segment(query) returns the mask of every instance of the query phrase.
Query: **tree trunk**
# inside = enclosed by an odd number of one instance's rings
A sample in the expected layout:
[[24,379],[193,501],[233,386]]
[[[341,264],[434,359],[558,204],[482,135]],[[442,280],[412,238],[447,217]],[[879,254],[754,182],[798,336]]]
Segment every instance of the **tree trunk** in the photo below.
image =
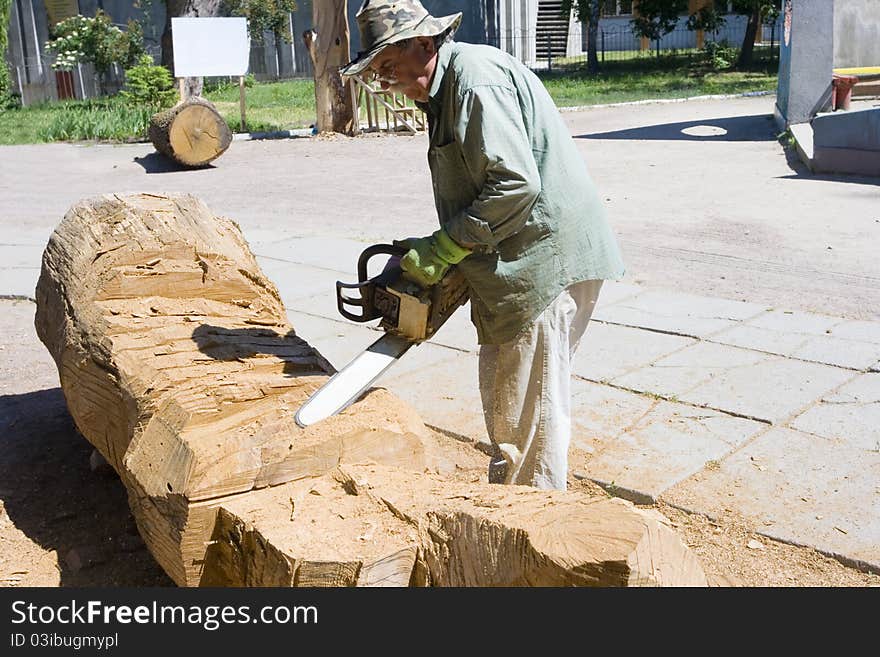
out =
[[316,111],[316,127],[318,132],[334,132],[352,135],[354,130],[353,106],[350,85],[345,82],[339,74],[338,69],[349,61],[349,36],[346,0],[327,0],[313,3],[313,30],[303,36],[313,64],[315,85]]
[[72,207],[49,240],[37,289],[36,331],[57,363],[62,389],[77,428],[120,475],[141,535],[159,564],[180,585],[312,586],[321,585],[646,585],[703,586],[707,582],[697,560],[658,514],[638,509],[628,502],[565,492],[489,484],[457,473],[441,451],[413,410],[383,389],[373,389],[342,413],[303,429],[294,423],[295,411],[332,373],[331,365],[291,329],[276,287],[263,275],[235,222],[214,216],[204,204],[191,196],[137,195],[90,198]]
[[760,9],[758,6],[749,16],[744,38],[738,59],[736,65],[737,68],[745,68],[752,64],[754,44],[758,28],[760,24]]
[[[171,18],[180,17],[216,17],[221,16],[222,0],[165,0],[166,8],[166,19],[165,26],[161,40],[162,55],[161,64],[173,72],[174,66],[172,30]],[[203,87],[203,77],[186,77],[184,83],[183,99],[201,95]]]
[[149,137],[157,151],[185,166],[203,166],[220,156],[229,146],[232,140],[232,134],[226,122],[210,101],[197,97],[192,97],[170,109],[154,114],[151,118],[148,131]]
[[600,15],[600,4],[599,0],[591,0],[590,7],[590,15],[588,19],[588,71],[596,74],[599,70],[599,64],[597,50],[598,30]]

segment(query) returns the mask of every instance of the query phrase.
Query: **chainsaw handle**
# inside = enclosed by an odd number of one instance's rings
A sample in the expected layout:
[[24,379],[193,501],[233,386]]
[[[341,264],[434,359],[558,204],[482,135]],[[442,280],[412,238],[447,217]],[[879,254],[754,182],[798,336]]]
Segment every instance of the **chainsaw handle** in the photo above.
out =
[[[371,258],[377,255],[383,254],[401,258],[408,250],[404,248],[388,244],[377,244],[366,248],[359,257],[357,266],[359,279],[357,283],[344,283],[340,281],[336,281],[337,307],[342,316],[352,321],[363,323],[382,317],[381,311],[376,308],[373,302],[373,291],[377,283],[384,284],[399,277],[401,270],[398,264],[385,267],[381,273],[372,279],[368,279],[368,264]],[[360,297],[347,296],[343,294],[343,290],[356,290],[360,291]],[[361,314],[355,314],[346,309],[346,306],[361,308]]]
[[[366,248],[359,257],[358,262],[358,279],[360,283],[368,281],[368,264],[370,259],[377,255],[384,254],[392,256],[401,257],[407,253],[408,249],[389,244],[377,244]],[[377,278],[385,274],[384,270]]]

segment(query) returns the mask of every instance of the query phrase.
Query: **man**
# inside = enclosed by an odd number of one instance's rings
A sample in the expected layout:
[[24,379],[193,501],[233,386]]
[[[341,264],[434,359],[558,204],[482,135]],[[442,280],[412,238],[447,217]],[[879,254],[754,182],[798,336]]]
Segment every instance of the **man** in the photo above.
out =
[[489,481],[566,489],[571,422],[571,359],[586,328],[604,279],[618,279],[625,273],[619,251],[589,174],[555,105],[538,78],[515,59],[493,47],[452,42],[451,37],[461,21],[461,14],[433,18],[417,0],[366,0],[357,15],[363,51],[340,71],[343,75],[372,74],[386,90],[401,92],[418,103],[428,116],[430,137],[428,158],[441,228],[430,236],[402,241],[410,249],[400,261],[407,277],[425,286],[438,282],[451,264],[458,267],[469,283],[472,319],[480,342],[479,377],[486,426],[496,452],[489,465]]

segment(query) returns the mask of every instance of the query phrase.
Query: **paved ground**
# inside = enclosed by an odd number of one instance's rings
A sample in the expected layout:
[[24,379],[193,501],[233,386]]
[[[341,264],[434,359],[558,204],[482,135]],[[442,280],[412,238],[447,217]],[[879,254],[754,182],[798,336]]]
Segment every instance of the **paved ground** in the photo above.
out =
[[[880,573],[880,270],[875,255],[880,226],[880,179],[813,177],[787,159],[768,120],[772,98],[592,110],[564,115],[601,186],[630,267],[625,281],[606,285],[576,361],[573,472],[635,501],[662,500],[712,517],[735,510],[769,537],[812,547],[854,565]],[[191,191],[239,222],[267,274],[278,285],[295,329],[339,367],[379,335],[374,329],[339,320],[332,292],[335,279],[351,280],[356,257],[367,242],[433,230],[422,137],[239,142],[208,171],[154,173],[161,165],[146,146],[50,146],[3,148],[0,167],[4,215],[0,222],[0,293],[32,296],[44,241],[69,205],[84,195],[116,191]],[[385,383],[414,405],[431,426],[477,444],[486,442],[476,386],[476,342],[465,311],[460,311],[432,342],[412,350]],[[35,352],[31,383],[23,372],[3,371],[1,395],[22,395],[58,384]],[[1,324],[6,345],[32,331],[24,312]],[[435,364],[430,388],[423,386],[422,367]]]

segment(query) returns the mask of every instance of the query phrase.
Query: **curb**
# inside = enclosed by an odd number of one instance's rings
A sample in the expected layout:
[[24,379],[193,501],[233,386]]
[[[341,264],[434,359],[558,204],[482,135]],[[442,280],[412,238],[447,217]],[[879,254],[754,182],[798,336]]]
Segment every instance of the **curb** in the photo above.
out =
[[309,137],[314,136],[313,128],[304,128],[300,129],[276,131],[270,132],[244,133],[233,133],[233,141],[242,141],[272,139],[280,139]]
[[558,107],[560,112],[570,112],[583,111],[593,109],[643,105],[652,104],[663,104],[678,103],[692,101],[717,100],[776,95],[776,91],[761,91],[745,92],[737,94],[723,94],[696,96],[670,99],[652,99],[614,103],[590,105]]

